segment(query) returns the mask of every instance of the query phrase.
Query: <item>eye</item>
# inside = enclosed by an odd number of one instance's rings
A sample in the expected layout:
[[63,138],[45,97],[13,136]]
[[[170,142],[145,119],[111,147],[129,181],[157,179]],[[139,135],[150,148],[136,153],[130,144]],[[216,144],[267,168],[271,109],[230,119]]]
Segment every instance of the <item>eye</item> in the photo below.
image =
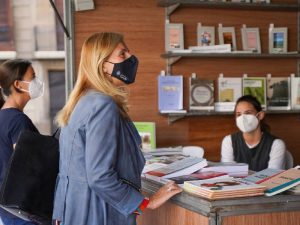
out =
[[240,113],[236,113],[236,115],[234,116],[238,117],[242,114]]

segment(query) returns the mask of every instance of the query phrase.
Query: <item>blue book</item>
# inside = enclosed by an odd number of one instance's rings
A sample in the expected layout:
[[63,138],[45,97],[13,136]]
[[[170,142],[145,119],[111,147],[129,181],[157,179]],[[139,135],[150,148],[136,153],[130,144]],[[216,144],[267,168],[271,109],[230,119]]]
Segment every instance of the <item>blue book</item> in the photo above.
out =
[[168,75],[170,76],[158,76],[158,95],[159,111],[168,111],[172,110],[174,111],[183,109],[183,76],[179,75],[175,76]]

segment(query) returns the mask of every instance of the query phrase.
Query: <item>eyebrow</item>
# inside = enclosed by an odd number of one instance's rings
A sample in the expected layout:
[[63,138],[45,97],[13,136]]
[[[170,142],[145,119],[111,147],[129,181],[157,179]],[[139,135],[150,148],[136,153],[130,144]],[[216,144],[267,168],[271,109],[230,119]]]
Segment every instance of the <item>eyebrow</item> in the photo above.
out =
[[236,111],[236,113],[243,113],[254,112],[254,110],[250,109],[248,110],[246,110],[242,112],[243,111]]

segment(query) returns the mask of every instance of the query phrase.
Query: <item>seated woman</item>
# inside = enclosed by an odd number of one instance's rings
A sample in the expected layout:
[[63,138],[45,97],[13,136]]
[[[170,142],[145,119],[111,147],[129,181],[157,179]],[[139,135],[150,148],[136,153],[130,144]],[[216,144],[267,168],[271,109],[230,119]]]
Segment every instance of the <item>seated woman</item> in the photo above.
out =
[[286,147],[284,142],[280,139],[270,134],[268,130],[268,126],[264,123],[265,113],[262,109],[261,105],[257,99],[249,94],[238,98],[235,108],[235,112],[236,124],[240,131],[227,136],[222,140],[221,155],[221,162],[233,162],[246,163],[249,165],[249,169],[255,171],[260,171],[267,168],[280,169],[284,169],[285,165],[285,157]]

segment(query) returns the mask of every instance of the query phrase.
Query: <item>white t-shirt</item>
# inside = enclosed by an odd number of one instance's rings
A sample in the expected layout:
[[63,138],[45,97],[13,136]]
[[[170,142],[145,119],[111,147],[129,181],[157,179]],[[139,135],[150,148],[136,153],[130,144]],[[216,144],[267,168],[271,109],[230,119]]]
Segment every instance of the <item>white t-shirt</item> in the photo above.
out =
[[[270,158],[268,164],[268,168],[279,169],[285,169],[285,164],[286,164],[285,160],[285,156],[286,148],[285,143],[280,139],[275,139],[273,142],[269,156]],[[234,156],[232,144],[231,135],[227,135],[229,136],[225,136],[222,142],[221,153],[221,161],[224,162],[235,162],[234,160]],[[247,145],[250,149],[255,147],[258,143],[256,145],[252,146],[246,143]]]

